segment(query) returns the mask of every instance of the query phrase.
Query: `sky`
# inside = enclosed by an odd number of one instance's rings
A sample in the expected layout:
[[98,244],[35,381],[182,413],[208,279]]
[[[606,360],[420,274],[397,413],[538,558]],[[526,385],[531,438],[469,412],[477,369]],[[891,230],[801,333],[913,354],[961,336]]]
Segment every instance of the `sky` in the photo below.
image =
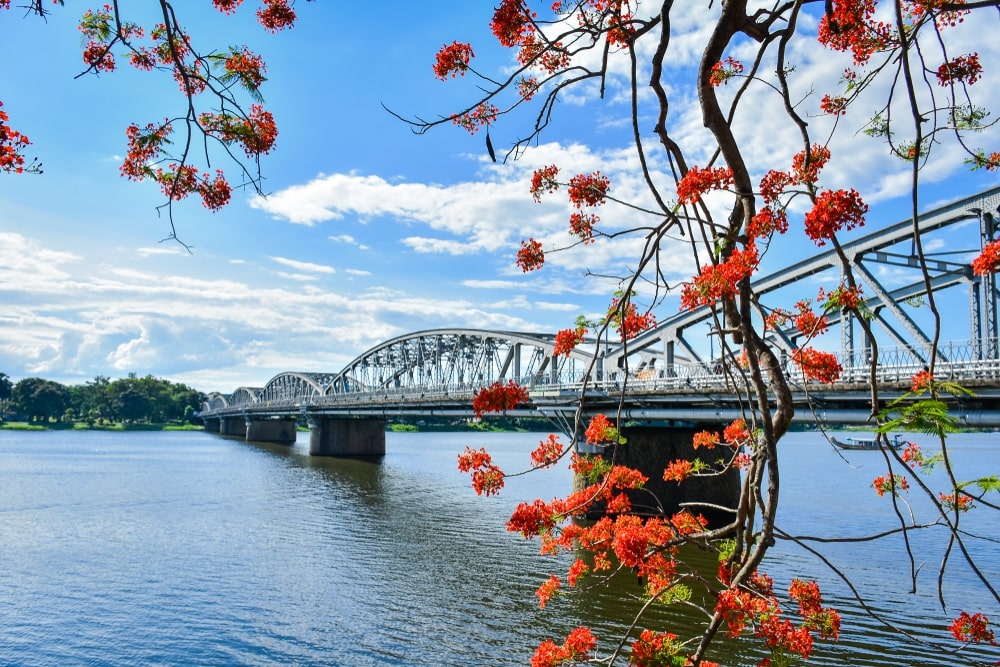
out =
[[[176,233],[190,249],[167,239],[170,224],[155,208],[162,202],[155,184],[128,182],[117,173],[125,150],[125,127],[180,115],[184,102],[170,76],[128,70],[83,77],[77,24],[86,4],[73,0],[43,21],[14,9],[0,13],[0,96],[12,126],[26,134],[45,169],[42,175],[0,175],[0,370],[15,380],[35,376],[78,385],[100,376],[155,375],[208,392],[262,385],[283,371],[334,372],[382,341],[418,330],[451,327],[551,332],[571,326],[578,315],[599,316],[619,284],[587,274],[620,274],[632,267],[642,239],[597,243],[548,256],[544,270],[525,274],[513,262],[522,238],[536,237],[548,247],[570,245],[565,223],[571,210],[563,195],[535,203],[527,190],[533,169],[558,163],[566,174],[599,170],[611,177],[614,197],[643,203],[646,196],[631,148],[627,97],[619,79],[611,77],[603,101],[584,89],[556,104],[552,124],[518,160],[502,160],[504,149],[523,135],[537,107],[505,117],[490,130],[502,161],[489,161],[482,132],[474,136],[447,123],[421,136],[399,118],[441,119],[475,101],[478,91],[472,76],[441,82],[432,75],[435,52],[455,40],[472,42],[479,70],[493,74],[511,71],[512,55],[496,47],[489,29],[492,3],[454,0],[421,4],[384,0],[367,16],[355,4],[329,0],[296,3],[299,21],[293,29],[271,36],[254,21],[252,0],[231,17],[219,15],[207,0],[175,2],[182,23],[202,46],[246,45],[263,56],[269,66],[262,93],[280,128],[275,152],[262,158],[266,198],[238,190],[228,208],[213,214],[193,199],[175,206]],[[866,232],[905,217],[907,166],[887,155],[886,145],[859,132],[866,119],[845,117],[831,146],[852,159],[832,162],[823,179],[830,187],[856,186],[872,207]],[[795,134],[775,123],[774,98],[757,91],[738,130],[755,165],[783,165],[798,148]],[[928,167],[927,206],[962,197],[996,186],[995,174],[969,172],[946,146]],[[678,8],[668,74],[679,82],[695,63],[705,36],[706,0]],[[793,52],[804,108],[818,110],[820,82],[836,83],[845,59],[804,45]],[[987,69],[979,93],[1000,84],[988,65],[1000,62],[994,17],[959,27],[958,41],[973,43]],[[678,83],[670,120],[673,134],[694,141],[703,133],[695,102]],[[817,251],[801,232],[764,261],[772,270]],[[688,251],[665,252],[663,269],[671,280],[681,281],[695,270]],[[599,213],[609,232],[637,223],[635,211],[612,204]],[[808,118],[819,139],[830,129],[816,111]],[[656,312],[661,321],[678,311],[673,295]],[[652,141],[652,118],[643,114],[645,140]],[[996,148],[996,131],[983,134],[983,146]],[[696,164],[709,158],[695,149],[689,157]],[[661,157],[652,156],[654,170],[666,169]],[[142,3],[122,2],[125,11]]]

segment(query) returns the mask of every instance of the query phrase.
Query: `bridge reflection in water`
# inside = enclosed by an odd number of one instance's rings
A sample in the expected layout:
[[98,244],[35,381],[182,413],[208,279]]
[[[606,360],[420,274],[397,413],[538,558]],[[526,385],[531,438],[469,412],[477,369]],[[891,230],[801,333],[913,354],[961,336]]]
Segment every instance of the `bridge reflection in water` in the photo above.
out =
[[[260,387],[239,387],[229,395],[211,394],[200,414],[209,430],[250,440],[295,442],[295,421],[305,419],[311,428],[310,452],[317,455],[377,456],[385,453],[384,423],[388,418],[472,418],[472,395],[489,384],[514,380],[529,389],[530,402],[506,413],[512,417],[547,417],[567,436],[575,433],[575,414],[619,414],[631,427],[674,429],[674,436],[661,431],[661,438],[674,444],[659,447],[651,434],[635,438],[660,451],[659,459],[673,460],[689,448],[691,428],[718,428],[745,413],[734,377],[722,374],[715,353],[715,314],[707,307],[677,314],[627,344],[608,340],[590,340],[566,356],[554,356],[555,334],[452,328],[415,332],[381,343],[358,357],[338,372],[284,372]],[[1000,427],[1000,352],[995,278],[973,276],[968,262],[996,235],[1000,187],[923,213],[917,220],[926,246],[950,249],[928,259],[929,280],[925,281],[912,250],[913,221],[905,220],[844,243],[843,249],[861,283],[877,345],[861,341],[859,324],[850,313],[829,313],[830,331],[809,345],[838,352],[843,375],[833,385],[808,382],[791,370],[798,423],[871,424],[871,384],[877,384],[881,400],[893,400],[910,390],[912,376],[929,365],[933,343],[933,315],[926,305],[928,281],[953,338],[936,346],[935,378],[960,383],[976,393],[966,398],[946,397],[961,425]],[[792,304],[803,297],[803,284],[836,286],[840,279],[840,258],[832,249],[754,281],[755,293]],[[768,342],[786,361],[800,344],[801,335],[791,327],[769,332]]]

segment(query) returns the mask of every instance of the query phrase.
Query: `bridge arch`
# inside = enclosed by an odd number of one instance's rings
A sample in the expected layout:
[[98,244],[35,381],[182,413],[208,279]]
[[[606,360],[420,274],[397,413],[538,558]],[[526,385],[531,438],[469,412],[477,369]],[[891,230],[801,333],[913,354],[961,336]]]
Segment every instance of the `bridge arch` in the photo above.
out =
[[205,412],[212,412],[224,409],[229,407],[228,397],[224,394],[217,392],[212,392],[206,396],[202,411]]
[[307,401],[312,398],[323,395],[326,384],[330,382],[334,376],[328,373],[284,372],[272,378],[260,392],[260,403],[267,405],[278,403],[296,402]]
[[583,350],[575,350],[568,356],[554,357],[555,336],[551,334],[499,331],[464,328],[448,328],[415,332],[388,340],[367,351],[346,365],[326,389],[326,396],[362,392],[395,391],[411,388],[477,388],[498,381],[514,380],[524,385],[579,382],[590,363],[590,354]]
[[239,387],[230,396],[228,402],[228,407],[245,407],[253,405],[259,402],[260,395],[262,388],[246,387]]

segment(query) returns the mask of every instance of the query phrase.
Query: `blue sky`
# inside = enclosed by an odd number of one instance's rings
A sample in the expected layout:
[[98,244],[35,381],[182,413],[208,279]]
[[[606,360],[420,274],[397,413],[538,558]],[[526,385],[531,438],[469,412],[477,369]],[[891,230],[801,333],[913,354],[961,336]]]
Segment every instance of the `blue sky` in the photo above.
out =
[[[280,127],[276,151],[263,159],[267,200],[236,192],[232,205],[213,215],[193,199],[175,208],[179,236],[193,251],[163,240],[170,228],[154,208],[161,202],[156,185],[127,182],[117,174],[125,148],[124,128],[181,114],[183,101],[169,76],[129,71],[75,78],[82,68],[77,20],[87,5],[71,1],[44,22],[13,10],[0,13],[0,94],[13,126],[29,136],[46,172],[40,176],[0,176],[0,369],[16,380],[35,375],[77,385],[100,375],[153,374],[212,392],[262,384],[282,370],[334,371],[386,338],[422,329],[453,326],[551,332],[570,326],[578,314],[601,314],[617,284],[583,276],[584,271],[622,273],[640,242],[600,243],[551,256],[544,271],[524,275],[512,262],[521,239],[532,235],[549,245],[569,243],[565,229],[569,208],[560,196],[536,205],[528,193],[529,174],[539,166],[557,162],[569,173],[599,170],[612,176],[613,194],[624,199],[643,197],[628,144],[627,107],[614,78],[604,101],[567,98],[556,107],[554,124],[519,162],[493,165],[485,153],[484,138],[447,125],[419,137],[381,106],[408,117],[438,118],[475,99],[472,77],[440,82],[431,71],[437,49],[455,39],[472,42],[483,72],[511,67],[510,55],[494,47],[489,30],[492,3],[450,1],[424,4],[385,0],[369,15],[335,0],[297,3],[299,24],[272,37],[255,24],[251,0],[233,17],[222,17],[206,2],[183,1],[177,10],[195,40],[220,46],[245,44],[266,58],[269,78],[261,90]],[[849,117],[838,131],[833,154],[851,153],[823,176],[832,187],[854,185],[872,205],[869,228],[901,219],[906,167],[887,156],[885,146],[857,132],[864,119]],[[772,127],[766,95],[745,122],[748,153],[764,169],[779,165],[799,149],[786,128]],[[929,204],[965,196],[997,184],[994,174],[971,174],[942,149],[924,197]],[[796,74],[807,104],[817,107],[819,95],[805,95],[822,81],[835,81],[846,62],[816,50],[799,51]],[[693,36],[675,39],[670,73],[680,79],[698,56],[697,18],[709,5],[698,1],[681,11],[675,26]],[[701,129],[693,102],[680,87],[672,116],[675,135],[697,137]],[[981,22],[961,28],[988,67],[1000,59],[991,27]],[[773,268],[816,250],[799,231],[765,261]],[[525,133],[525,115],[503,119],[490,133],[499,149]],[[694,272],[688,252],[666,253],[667,274],[676,281]],[[635,224],[634,213],[612,205],[600,213],[611,231]],[[657,313],[662,320],[677,311],[673,297]],[[988,68],[979,92],[997,88]],[[828,119],[814,118],[818,139]],[[816,295],[813,284],[798,298]]]

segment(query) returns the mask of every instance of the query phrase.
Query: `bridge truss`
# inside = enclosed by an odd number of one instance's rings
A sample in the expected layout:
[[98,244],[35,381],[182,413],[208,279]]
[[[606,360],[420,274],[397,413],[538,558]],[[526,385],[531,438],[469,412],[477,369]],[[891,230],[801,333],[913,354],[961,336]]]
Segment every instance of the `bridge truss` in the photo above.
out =
[[[993,367],[1000,354],[998,347],[997,285],[994,276],[973,276],[969,262],[997,234],[1000,209],[1000,187],[923,213],[917,220],[925,248],[942,247],[941,252],[927,252],[930,285],[951,322],[968,322],[967,334],[952,328],[938,346],[937,361]],[[913,222],[908,219],[870,233],[842,246],[867,298],[863,304],[872,315],[876,330],[879,365],[921,369],[929,362],[933,336],[933,322],[926,302],[927,292],[913,244]],[[704,307],[665,319],[657,328],[624,345],[609,346],[608,355],[612,368],[627,366],[647,375],[713,374],[722,349],[721,341],[705,349],[706,331],[710,340],[720,341],[715,332],[723,329],[714,308]],[[819,286],[833,287],[840,283],[841,261],[832,248],[755,281],[754,290],[764,301],[773,296],[775,302],[789,304],[812,297]],[[860,328],[853,315],[828,314],[831,329],[825,340],[810,342],[837,354],[849,378],[852,372],[866,373],[874,351],[867,340],[860,344]],[[799,331],[791,327],[770,334],[769,342],[788,356],[798,347]],[[812,295],[805,292],[808,285],[814,285]],[[828,339],[839,334],[840,341]]]
[[[565,426],[585,380],[588,384],[588,405],[608,411],[622,404],[632,418],[698,419],[736,411],[730,379],[722,373],[718,315],[712,308],[704,307],[662,320],[656,329],[624,344],[591,340],[567,357],[554,357],[555,335],[456,328],[419,331],[374,346],[336,373],[283,372],[261,387],[240,387],[230,395],[211,394],[201,414],[296,414],[307,410],[346,414],[471,415],[471,398],[479,388],[511,379],[532,390],[533,404],[520,414],[554,416]],[[859,337],[860,327],[851,315],[831,314],[829,334],[809,343],[838,353],[843,372],[838,384],[821,386],[803,380],[796,385],[803,405],[831,407],[849,422],[867,422],[865,407],[872,358],[877,355],[877,383],[888,390],[887,398],[907,391],[910,377],[926,366],[931,356],[933,323],[925,301],[928,287],[919,271],[913,245],[912,221],[905,220],[862,236],[842,246],[858,278],[878,334],[874,346]],[[925,248],[944,249],[928,256],[929,284],[940,306],[946,305],[952,322],[968,322],[967,334],[949,331],[937,348],[936,376],[981,389],[984,400],[962,409],[996,411],[980,423],[1000,423],[1000,346],[998,342],[997,287],[993,277],[974,277],[968,262],[999,231],[1000,187],[923,213],[918,222]],[[754,281],[757,294],[790,304],[805,297],[803,287],[838,284],[841,260],[831,249]],[[799,332],[790,328],[769,333],[769,342],[788,358],[798,345]],[[802,419],[810,421],[809,411],[804,409]]]

